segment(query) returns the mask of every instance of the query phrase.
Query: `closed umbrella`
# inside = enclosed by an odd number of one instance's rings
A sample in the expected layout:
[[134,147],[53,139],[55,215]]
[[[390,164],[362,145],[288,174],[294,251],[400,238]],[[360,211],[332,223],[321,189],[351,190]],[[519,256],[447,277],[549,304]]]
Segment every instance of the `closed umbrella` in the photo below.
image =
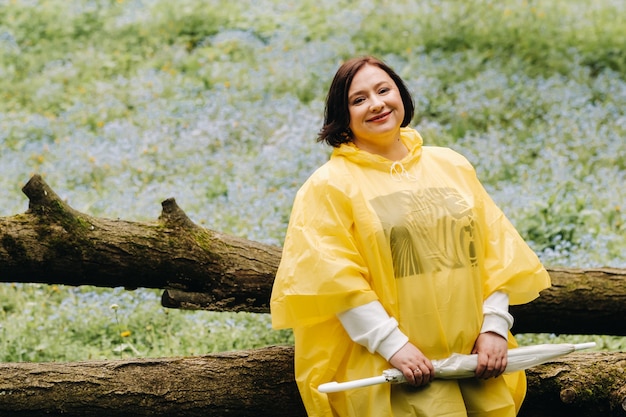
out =
[[[523,370],[544,363],[561,356],[579,350],[595,347],[595,341],[590,343],[572,344],[568,343],[556,344],[542,344],[515,348],[508,351],[508,362],[505,373]],[[473,377],[477,364],[477,354],[464,355],[460,354],[454,354],[447,358],[432,361],[435,371],[435,378],[446,379],[459,379]],[[397,383],[406,382],[404,376],[400,370],[393,368],[383,371],[383,375],[340,383],[336,382],[331,382],[320,385],[317,389],[323,393],[328,393],[369,386],[384,383]]]

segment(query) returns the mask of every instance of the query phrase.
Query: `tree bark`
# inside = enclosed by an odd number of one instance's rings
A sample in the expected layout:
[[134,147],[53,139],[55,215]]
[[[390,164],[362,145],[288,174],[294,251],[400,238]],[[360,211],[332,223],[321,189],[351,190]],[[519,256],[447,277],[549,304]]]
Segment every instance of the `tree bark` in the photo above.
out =
[[[95,218],[76,211],[58,197],[40,176],[35,176],[22,188],[30,201],[28,211],[24,214],[0,218],[0,282],[36,282],[52,284],[139,287],[165,289],[161,302],[165,307],[222,311],[268,312],[271,288],[281,255],[280,248],[207,230],[194,224],[177,205],[173,198],[162,202],[162,214],[155,224]],[[543,292],[537,300],[525,305],[510,307],[516,321],[513,329],[516,333],[527,332],[626,335],[626,270],[610,268],[580,269],[548,268],[554,285]]]
[[22,189],[30,199],[28,211],[24,214],[0,218],[0,282],[35,282],[52,284],[87,285],[110,287],[174,289],[207,294],[220,309],[235,311],[267,312],[269,296],[281,253],[280,248],[214,232],[195,225],[177,205],[174,199],[164,200],[159,221],[154,224],[95,218],[76,211],[60,199],[41,177],[36,175]]
[[[163,416],[175,415],[179,417],[214,416],[261,417],[306,417],[293,377],[293,348],[275,346],[261,349],[184,358],[142,359],[64,363],[0,363],[0,415],[7,417],[64,416],[98,417]],[[608,417],[625,415],[626,353],[575,353],[528,370],[528,393],[520,417],[558,417],[565,416]]]
[[625,336],[626,332],[626,270],[613,268],[583,269],[548,268],[553,286],[542,292],[539,298],[528,304],[511,306],[510,311],[515,318],[513,329],[514,333],[596,334]]
[[626,416],[626,353],[595,352],[591,353],[572,354],[526,371],[528,380],[528,393],[520,413],[520,417],[560,417],[583,416],[587,417],[604,416]]
[[262,349],[218,354],[198,357],[75,362],[71,363],[0,363],[0,415],[7,417],[63,416],[68,417],[125,417],[158,416],[201,417],[211,416],[256,417],[306,416],[294,381],[293,368],[293,349],[288,347],[273,347]]
[[[540,297],[528,304],[511,306],[510,311],[515,320],[512,332],[517,333],[546,333],[587,335],[592,334],[626,336],[626,270],[611,268],[581,269],[555,268],[547,268],[552,281],[552,287],[542,291]],[[162,297],[162,305],[166,307],[195,310],[200,309],[218,311],[224,310],[217,300],[210,294],[192,293],[176,290],[165,290]]]

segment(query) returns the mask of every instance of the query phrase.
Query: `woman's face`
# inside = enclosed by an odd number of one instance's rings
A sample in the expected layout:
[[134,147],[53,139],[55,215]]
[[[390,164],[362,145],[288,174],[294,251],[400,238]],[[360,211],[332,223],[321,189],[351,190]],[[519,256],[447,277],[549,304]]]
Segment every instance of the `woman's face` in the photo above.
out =
[[405,115],[404,106],[398,87],[389,75],[382,69],[375,65],[365,64],[355,75],[349,88],[348,95],[348,106],[350,121],[349,126],[353,135],[353,141],[357,146],[367,149],[383,147],[391,144],[395,140],[399,139],[401,125]]

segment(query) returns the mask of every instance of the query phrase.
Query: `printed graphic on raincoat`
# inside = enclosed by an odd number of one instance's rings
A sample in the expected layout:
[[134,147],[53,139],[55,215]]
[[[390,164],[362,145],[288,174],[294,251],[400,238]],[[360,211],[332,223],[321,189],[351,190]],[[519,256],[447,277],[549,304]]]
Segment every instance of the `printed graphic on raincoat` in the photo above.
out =
[[[273,328],[294,328],[296,354],[295,363],[296,381],[309,416],[411,416],[421,407],[435,415],[465,415],[465,407],[500,408],[495,398],[503,389],[518,409],[525,394],[526,383],[523,371],[487,381],[434,381],[423,389],[400,385],[392,389],[389,384],[324,395],[315,389],[321,384],[332,380],[347,381],[380,374],[390,366],[385,359],[351,340],[338,319],[338,313],[378,300],[399,323],[400,330],[430,359],[442,359],[454,353],[469,354],[482,326],[484,300],[496,291],[507,292],[511,304],[528,303],[550,285],[549,276],[536,256],[484,190],[471,165],[464,157],[447,148],[422,146],[422,139],[414,129],[402,128],[401,137],[410,153],[398,163],[361,150],[352,144],[344,144],[334,150],[330,160],[316,171],[300,189],[295,199],[271,299]],[[480,395],[486,384],[495,395]],[[496,416],[512,415],[510,410],[489,414]],[[517,345],[509,334],[509,348]]]

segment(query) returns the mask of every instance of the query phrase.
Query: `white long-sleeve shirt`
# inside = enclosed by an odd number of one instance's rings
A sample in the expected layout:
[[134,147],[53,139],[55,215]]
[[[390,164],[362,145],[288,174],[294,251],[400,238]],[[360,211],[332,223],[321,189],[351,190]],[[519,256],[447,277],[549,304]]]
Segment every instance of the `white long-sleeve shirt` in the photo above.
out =
[[[408,342],[408,337],[399,329],[397,320],[389,316],[379,301],[375,301],[340,313],[338,317],[352,340],[364,346],[372,353],[376,352],[388,360]],[[508,311],[509,303],[509,296],[505,292],[496,291],[483,302],[483,312],[484,318],[481,333],[493,332],[507,339],[509,329],[513,326],[513,318]]]

